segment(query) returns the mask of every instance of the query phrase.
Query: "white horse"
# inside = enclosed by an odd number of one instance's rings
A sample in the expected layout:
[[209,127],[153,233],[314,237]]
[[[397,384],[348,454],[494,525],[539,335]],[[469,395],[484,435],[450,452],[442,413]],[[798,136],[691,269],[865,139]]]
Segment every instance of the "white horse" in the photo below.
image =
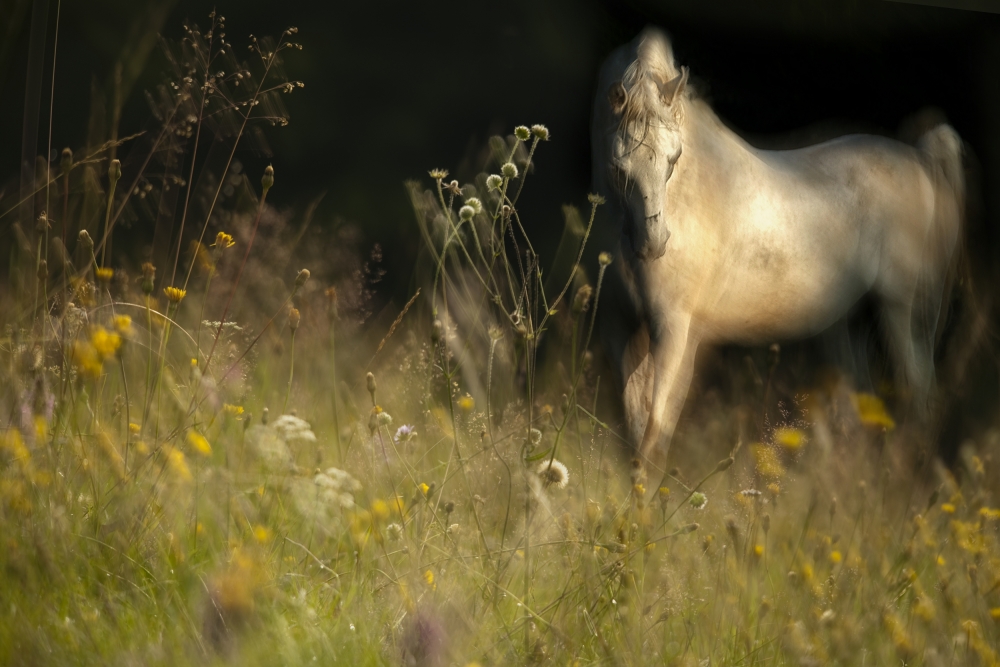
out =
[[628,432],[644,461],[658,451],[665,455],[690,385],[696,351],[701,343],[728,342],[751,345],[810,336],[830,326],[868,291],[877,297],[899,378],[915,409],[925,413],[934,383],[933,350],[943,297],[954,262],[964,207],[964,186],[960,138],[950,126],[940,125],[924,134],[916,147],[878,136],[852,135],[797,150],[773,151],[754,149],[722,123],[707,104],[687,89],[687,69],[676,66],[669,41],[661,32],[648,28],[632,44],[619,48],[603,66],[599,80],[593,130],[595,187],[618,202],[625,272],[643,325],[613,356],[621,371]]

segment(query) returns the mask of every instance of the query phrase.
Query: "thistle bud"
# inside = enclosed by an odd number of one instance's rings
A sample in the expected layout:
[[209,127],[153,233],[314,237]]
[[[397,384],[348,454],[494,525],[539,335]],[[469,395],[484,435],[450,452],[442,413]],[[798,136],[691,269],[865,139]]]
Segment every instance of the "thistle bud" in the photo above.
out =
[[734,462],[734,458],[731,456],[725,459],[721,460],[717,465],[714,472],[722,472],[728,469]]
[[596,193],[588,194],[588,200],[592,205],[597,206],[604,204],[607,200],[602,196]]
[[517,166],[510,162],[508,162],[503,164],[501,168],[501,172],[504,177],[508,179],[512,179],[517,178],[518,174]]
[[504,204],[501,210],[503,218],[506,219],[510,217],[512,210],[508,204]]
[[475,214],[475,210],[470,205],[465,205],[460,208],[459,212],[459,216],[462,221],[468,221],[472,219]]
[[492,174],[486,178],[486,186],[489,191],[498,190],[502,187],[503,177],[497,174]]
[[154,290],[155,274],[156,269],[153,264],[149,262],[145,262],[142,266],[142,271],[143,273],[141,286],[142,290],[148,297]]
[[78,242],[86,254],[93,252],[94,244],[93,240],[86,229],[79,231],[78,238]]
[[121,162],[117,159],[113,159],[110,164],[108,171],[109,180],[113,187],[121,177]]
[[295,281],[295,287],[296,289],[300,288],[307,282],[310,277],[311,273],[308,269],[302,269],[298,274]]
[[274,183],[274,171],[272,166],[268,165],[265,170],[261,181],[263,192],[265,196]]
[[60,163],[61,169],[64,175],[70,171],[73,165],[73,152],[68,146],[62,150]]
[[38,280],[43,282],[47,280],[48,276],[48,269],[46,260],[43,259],[39,261],[37,272],[37,276]]
[[531,131],[534,136],[540,140],[544,141],[548,141],[550,137],[549,132],[546,126],[540,124],[536,124],[531,127]]
[[371,396],[372,402],[374,406],[376,403],[376,393],[377,385],[374,376],[372,372],[368,372],[366,378],[367,388]]
[[612,255],[606,251],[600,253],[598,258],[600,266],[605,267],[612,263]]
[[517,139],[523,142],[527,142],[531,135],[531,132],[529,128],[525,126],[517,126],[514,131],[514,134]]
[[301,317],[300,311],[296,308],[292,307],[289,311],[288,318],[288,325],[293,335],[300,323]]

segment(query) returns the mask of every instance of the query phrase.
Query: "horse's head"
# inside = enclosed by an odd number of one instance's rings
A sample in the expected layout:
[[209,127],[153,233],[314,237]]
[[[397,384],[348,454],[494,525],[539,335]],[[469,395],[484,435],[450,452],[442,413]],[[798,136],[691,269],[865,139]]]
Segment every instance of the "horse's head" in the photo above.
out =
[[681,128],[683,117],[683,94],[687,79],[687,68],[680,70],[675,66],[670,45],[662,32],[647,29],[629,50],[635,58],[611,77],[601,77],[607,102],[605,114],[609,121],[604,128],[607,177],[611,190],[619,196],[626,211],[624,233],[630,240],[633,252],[641,259],[652,260],[664,255],[669,234],[665,205],[666,186],[681,155]]

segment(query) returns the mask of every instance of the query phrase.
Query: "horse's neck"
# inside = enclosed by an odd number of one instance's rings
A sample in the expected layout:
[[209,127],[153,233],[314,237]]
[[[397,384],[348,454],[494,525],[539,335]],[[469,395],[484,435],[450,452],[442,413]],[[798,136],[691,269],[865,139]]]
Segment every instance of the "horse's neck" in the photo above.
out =
[[687,101],[688,106],[684,123],[684,153],[692,152],[688,157],[705,168],[717,171],[745,165],[751,154],[751,147],[735,133],[724,125],[708,104],[700,100],[694,99]]

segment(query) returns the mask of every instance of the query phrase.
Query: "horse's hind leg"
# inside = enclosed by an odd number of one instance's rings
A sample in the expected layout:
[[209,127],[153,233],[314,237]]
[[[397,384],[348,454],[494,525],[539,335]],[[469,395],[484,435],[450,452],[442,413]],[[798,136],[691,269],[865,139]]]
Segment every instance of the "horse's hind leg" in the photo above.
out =
[[934,319],[937,315],[932,303],[924,303],[908,300],[890,302],[885,305],[884,316],[889,342],[890,352],[893,358],[896,371],[897,383],[907,399],[917,418],[922,420],[927,416],[928,400],[934,381],[933,350],[936,319],[931,325],[929,311],[934,309]]

